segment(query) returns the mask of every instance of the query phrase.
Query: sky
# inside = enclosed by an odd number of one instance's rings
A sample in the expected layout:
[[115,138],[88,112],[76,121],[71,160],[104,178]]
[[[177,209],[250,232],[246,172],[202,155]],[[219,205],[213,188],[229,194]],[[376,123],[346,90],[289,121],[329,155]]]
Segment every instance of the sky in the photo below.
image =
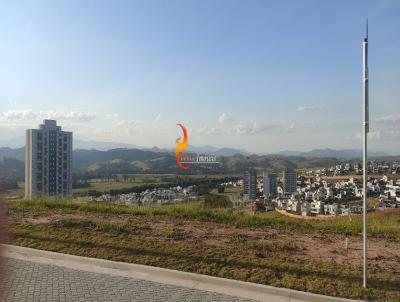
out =
[[0,5],[0,140],[23,136],[26,128],[36,128],[44,118],[56,119],[65,130],[73,131],[76,139],[126,143],[146,147],[174,148],[176,138],[182,135],[176,123],[183,123],[189,131],[189,144],[239,148],[263,154],[287,150],[307,151],[316,148],[362,148],[362,43],[365,33],[365,20],[369,20],[370,125],[369,148],[392,154],[400,154],[400,1],[262,1],[250,0],[88,1],[2,1]]

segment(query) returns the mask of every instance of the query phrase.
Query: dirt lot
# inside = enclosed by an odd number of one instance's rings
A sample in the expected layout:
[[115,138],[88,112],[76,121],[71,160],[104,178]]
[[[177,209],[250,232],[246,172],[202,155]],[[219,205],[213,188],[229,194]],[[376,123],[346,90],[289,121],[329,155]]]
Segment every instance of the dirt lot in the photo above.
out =
[[[105,221],[123,227],[130,224],[135,225],[140,225],[142,230],[140,238],[152,241],[163,240],[166,232],[171,232],[174,241],[201,241],[205,244],[225,247],[232,244],[232,238],[239,238],[238,240],[244,242],[256,242],[260,245],[274,245],[284,247],[286,243],[292,243],[297,248],[284,255],[288,259],[311,259],[324,262],[335,262],[339,264],[362,264],[362,242],[361,237],[348,237],[348,244],[346,250],[346,235],[323,235],[317,232],[310,234],[304,234],[272,229],[241,229],[215,223],[208,223],[178,219],[160,219],[149,221],[144,220],[140,217],[133,217],[129,215],[101,216],[95,215],[55,214],[45,217],[22,218],[21,223],[57,225],[61,221],[69,220],[78,222],[89,221],[96,225],[100,224]],[[371,267],[385,271],[390,271],[396,274],[400,274],[400,255],[399,242],[380,238],[370,238],[368,249],[369,263]]]
[[8,214],[10,239],[11,243],[24,246],[91,257],[151,265],[283,287],[342,297],[382,301],[400,301],[400,239],[374,235],[369,240],[369,273],[371,287],[367,290],[362,289],[361,282],[362,238],[356,235],[348,237],[348,248],[345,247],[345,235],[315,231],[287,230],[273,226],[267,227],[240,227],[214,222],[163,216],[119,214],[85,213],[70,213],[57,210],[36,211],[11,209]]

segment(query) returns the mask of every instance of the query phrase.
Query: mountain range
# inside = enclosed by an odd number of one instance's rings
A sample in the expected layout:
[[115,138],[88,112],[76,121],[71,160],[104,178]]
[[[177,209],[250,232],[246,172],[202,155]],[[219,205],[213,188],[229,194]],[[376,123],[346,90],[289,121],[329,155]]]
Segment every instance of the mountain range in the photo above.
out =
[[[278,154],[288,156],[298,156],[308,158],[315,158],[334,157],[338,159],[357,159],[362,158],[362,149],[350,149],[338,150],[326,148],[327,149],[315,149],[308,151],[304,152],[298,151],[293,151],[287,150],[279,152]],[[386,152],[378,151],[368,150],[368,157],[385,157],[389,156]]]
[[[223,173],[232,174],[242,174],[247,167],[254,166],[264,170],[272,170],[279,172],[285,169],[306,169],[328,167],[334,165],[339,161],[345,160],[354,161],[359,159],[360,152],[356,150],[338,150],[324,149],[305,152],[284,151],[279,154],[270,154],[264,155],[250,154],[242,150],[226,148],[216,148],[211,146],[199,147],[189,146],[188,150],[204,153],[215,153],[220,164],[208,165],[192,165],[188,171],[182,171],[177,166],[173,150],[166,150],[158,148],[145,149],[131,148],[119,148],[107,150],[99,150],[77,149],[73,151],[73,170],[78,178],[91,178],[110,177],[116,174],[154,173],[213,174]],[[0,147],[0,180],[14,183],[23,180],[25,147],[16,148]],[[380,159],[395,159],[399,161],[399,157],[392,157],[388,156]]]
[[[104,151],[115,149],[138,149],[146,151],[163,152],[174,152],[173,148],[169,149],[165,148],[153,147],[150,148],[126,143],[113,142],[109,142],[89,140],[74,139],[73,144],[74,150],[81,149]],[[218,148],[213,146],[198,146],[188,145],[186,150],[189,152],[204,153],[211,153],[217,156],[230,156],[235,154],[239,154],[248,155],[252,153],[248,151],[243,149],[228,148],[226,147],[222,148]],[[19,149],[25,145],[25,141],[23,136],[9,139],[0,139],[0,150],[4,148],[6,154],[8,154],[7,148]],[[0,159],[2,156],[2,151],[0,151]]]
[[[86,147],[73,150],[73,169],[76,173],[80,173],[86,177],[96,177],[113,174],[152,173],[181,173],[176,164],[174,150],[155,147],[147,148],[128,144],[90,141],[84,141],[76,139],[74,143],[75,147]],[[264,155],[252,154],[248,150],[231,148],[219,148],[212,146],[196,146],[188,145],[186,151],[190,152],[215,154],[221,165],[193,165],[188,173],[242,173],[247,166],[254,166],[264,169],[272,169],[279,172],[285,169],[327,167],[335,164],[339,161],[349,160],[353,161],[361,159],[362,154],[361,150],[347,149],[349,150],[317,149],[305,152],[295,151],[282,151],[276,154],[268,154]],[[0,147],[0,175],[7,176],[12,172],[13,177],[19,179],[23,172],[23,164],[25,156],[25,148]],[[369,157],[393,159],[383,152],[369,151]]]
[[[316,149],[305,152],[297,151],[282,151],[276,154],[276,155],[290,157],[302,157],[308,159],[335,158],[338,160],[356,160],[362,158],[362,150],[358,149],[337,150],[331,149]],[[174,149],[165,149],[156,147],[150,148],[131,147],[122,147],[106,149],[97,148],[82,148],[74,150],[74,159],[82,155],[89,154],[95,158],[100,154],[104,157],[117,152],[119,155],[124,154],[141,151],[146,152],[174,154]],[[219,148],[212,146],[196,146],[188,145],[186,151],[190,152],[214,154],[218,157],[227,157],[237,155],[249,156],[253,154],[243,149],[225,148]],[[0,147],[0,160],[5,157],[10,158],[14,158],[23,161],[25,154],[25,148],[23,147],[16,148],[6,147]],[[371,158],[387,158],[392,157],[384,152],[378,151],[369,151],[367,155]],[[268,155],[273,155],[275,154],[265,154]],[[119,144],[113,143],[117,146]]]

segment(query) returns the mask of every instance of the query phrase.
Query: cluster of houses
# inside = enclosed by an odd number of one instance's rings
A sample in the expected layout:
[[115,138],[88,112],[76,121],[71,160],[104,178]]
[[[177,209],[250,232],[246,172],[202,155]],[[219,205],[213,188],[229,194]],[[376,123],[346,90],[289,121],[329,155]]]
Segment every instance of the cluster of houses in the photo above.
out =
[[[352,178],[347,181],[333,182],[329,182],[319,177],[315,177],[317,178],[300,176],[297,182],[297,192],[290,194],[277,193],[277,196],[265,196],[265,203],[267,211],[275,208],[303,216],[328,215],[347,215],[351,213],[362,213],[363,208],[361,203],[362,195],[362,181]],[[381,178],[370,177],[367,183],[367,187],[368,195],[377,197],[379,201],[378,209],[393,208],[400,208],[400,180],[389,179],[386,175]]]
[[[356,176],[347,178],[342,180],[321,175],[320,170],[309,171],[299,175],[293,171],[284,171],[280,179],[275,172],[264,172],[262,177],[257,177],[257,169],[253,168],[249,168],[245,171],[242,183],[243,187],[243,195],[242,202],[245,204],[255,205],[257,209],[273,210],[278,209],[294,214],[305,216],[328,215],[348,215],[352,213],[362,213],[363,209],[362,205],[363,189],[362,178]],[[400,208],[400,178],[397,174],[398,168],[398,163],[376,163],[371,163],[371,168],[391,172],[386,175],[370,174],[367,183],[367,188],[368,196],[374,197],[373,204],[369,203],[370,209]],[[348,169],[348,164],[335,166],[338,169]]]
[[89,197],[91,201],[104,202],[112,202],[120,204],[129,205],[143,205],[166,204],[170,204],[190,201],[199,200],[197,193],[197,187],[194,185],[186,187],[177,186],[168,188],[157,188],[143,191],[139,193],[134,192],[126,194],[120,194],[116,195],[104,194],[98,197]]
[[[358,162],[354,163],[346,162],[348,163],[341,163],[330,167],[317,170],[310,170],[305,173],[309,175],[334,176],[339,176],[353,174],[362,174],[363,170],[362,168],[362,164]],[[370,161],[368,165],[368,174],[383,174],[387,175],[394,174],[400,174],[400,162],[396,161]]]

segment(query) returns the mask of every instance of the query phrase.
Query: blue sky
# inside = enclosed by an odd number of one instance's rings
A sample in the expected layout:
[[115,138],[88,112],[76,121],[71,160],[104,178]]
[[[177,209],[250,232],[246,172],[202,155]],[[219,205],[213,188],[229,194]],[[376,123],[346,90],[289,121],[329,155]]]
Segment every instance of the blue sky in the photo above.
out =
[[144,146],[174,147],[175,138],[180,135],[176,122],[183,122],[190,131],[189,142],[194,145],[209,145],[244,148],[258,153],[268,153],[286,149],[305,150],[316,148],[359,148],[362,119],[362,54],[361,43],[364,35],[366,16],[370,21],[371,148],[394,154],[400,154],[400,1],[168,1],[3,1],[0,5],[0,36],[2,43],[0,55],[0,135],[4,138],[22,136],[25,128],[36,127],[42,118],[56,118],[65,129],[72,130],[76,138],[127,143]]

